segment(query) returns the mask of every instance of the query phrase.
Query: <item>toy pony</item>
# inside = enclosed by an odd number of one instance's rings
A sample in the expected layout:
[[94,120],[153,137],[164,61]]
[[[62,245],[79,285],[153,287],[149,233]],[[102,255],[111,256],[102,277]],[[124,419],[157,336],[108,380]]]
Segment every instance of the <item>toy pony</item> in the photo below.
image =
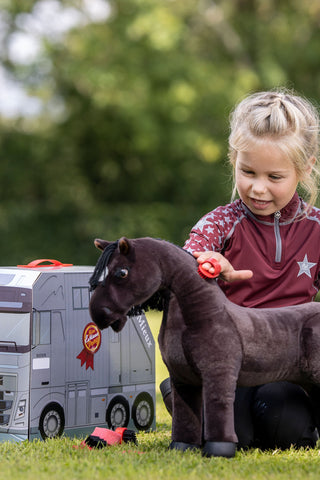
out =
[[[259,309],[240,307],[228,300],[214,279],[203,279],[198,273],[196,260],[191,254],[166,241],[150,238],[127,239],[123,237],[115,243],[95,239],[95,246],[103,251],[90,281],[93,292],[90,303],[90,312],[93,320],[101,330],[109,326],[119,332],[126,322],[128,313],[133,306],[141,305],[146,309],[146,301],[157,292],[162,293],[163,319],[159,334],[160,352],[171,376],[173,401],[172,422],[172,441],[169,448],[181,450],[192,448],[202,448],[203,455],[230,457],[235,455],[237,438],[234,428],[234,402],[236,386],[252,386],[285,380],[302,385],[309,393],[314,406],[320,403],[320,305],[315,302],[291,307]],[[320,425],[319,414],[315,424]]]

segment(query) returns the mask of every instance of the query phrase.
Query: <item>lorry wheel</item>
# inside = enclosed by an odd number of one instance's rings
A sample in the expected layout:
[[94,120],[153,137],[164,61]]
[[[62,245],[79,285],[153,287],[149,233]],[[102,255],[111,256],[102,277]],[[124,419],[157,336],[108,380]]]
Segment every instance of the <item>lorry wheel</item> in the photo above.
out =
[[129,421],[130,411],[128,401],[123,397],[119,395],[113,398],[110,402],[107,409],[106,416],[106,422],[109,428],[127,427]]
[[42,412],[40,418],[39,425],[39,429],[41,436],[44,440],[48,438],[53,438],[61,436],[64,430],[65,421],[63,409],[57,403],[53,403],[46,406]]
[[151,426],[154,419],[154,404],[151,395],[146,392],[141,392],[136,398],[133,405],[132,410],[132,418],[135,425],[138,430],[148,430]]

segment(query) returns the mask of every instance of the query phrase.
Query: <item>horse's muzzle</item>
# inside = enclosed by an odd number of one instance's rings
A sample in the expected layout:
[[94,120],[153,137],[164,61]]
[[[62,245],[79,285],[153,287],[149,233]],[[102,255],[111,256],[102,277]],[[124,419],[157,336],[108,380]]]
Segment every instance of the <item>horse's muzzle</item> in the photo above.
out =
[[95,324],[99,327],[100,331],[110,326],[111,323],[115,320],[113,317],[113,313],[111,309],[107,307],[102,305],[98,306],[96,304],[90,303],[89,308],[91,318]]
[[111,327],[114,331],[119,332],[123,327],[126,322],[126,315],[122,315],[121,313],[117,312],[113,312],[109,307],[100,305],[100,306],[95,305],[97,304],[90,303],[90,314],[93,321],[99,328],[101,330]]

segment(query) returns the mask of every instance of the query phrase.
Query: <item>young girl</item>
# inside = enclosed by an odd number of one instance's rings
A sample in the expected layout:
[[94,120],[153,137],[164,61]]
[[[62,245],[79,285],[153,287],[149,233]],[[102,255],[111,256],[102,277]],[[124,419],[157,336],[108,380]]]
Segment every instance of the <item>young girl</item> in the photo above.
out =
[[[318,168],[319,119],[316,109],[306,100],[290,93],[279,91],[255,93],[238,104],[231,116],[231,132],[229,138],[229,158],[234,172],[235,188],[240,198],[225,206],[220,206],[203,217],[192,229],[184,248],[193,254],[204,268],[214,274],[214,268],[206,260],[212,256],[221,263],[221,272],[217,281],[229,299],[239,305],[250,307],[280,307],[312,301],[319,289],[320,251],[318,244],[320,236],[320,210],[313,206],[317,196]],[[252,388],[239,388],[236,393],[235,408],[235,425],[240,447],[256,446],[262,448],[288,448],[292,444],[299,446],[314,446],[319,436],[315,429],[308,397],[302,388],[285,382]],[[308,194],[308,203],[302,200],[296,191],[299,184]]]

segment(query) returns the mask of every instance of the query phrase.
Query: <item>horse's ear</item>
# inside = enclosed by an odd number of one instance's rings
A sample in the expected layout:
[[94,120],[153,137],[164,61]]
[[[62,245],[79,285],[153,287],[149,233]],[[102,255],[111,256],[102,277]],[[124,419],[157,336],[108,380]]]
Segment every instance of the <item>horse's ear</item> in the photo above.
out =
[[103,251],[111,242],[106,241],[101,239],[95,239],[94,242],[95,247]]
[[130,250],[130,246],[129,241],[126,237],[121,237],[118,243],[120,253],[124,255],[126,255],[128,254]]

